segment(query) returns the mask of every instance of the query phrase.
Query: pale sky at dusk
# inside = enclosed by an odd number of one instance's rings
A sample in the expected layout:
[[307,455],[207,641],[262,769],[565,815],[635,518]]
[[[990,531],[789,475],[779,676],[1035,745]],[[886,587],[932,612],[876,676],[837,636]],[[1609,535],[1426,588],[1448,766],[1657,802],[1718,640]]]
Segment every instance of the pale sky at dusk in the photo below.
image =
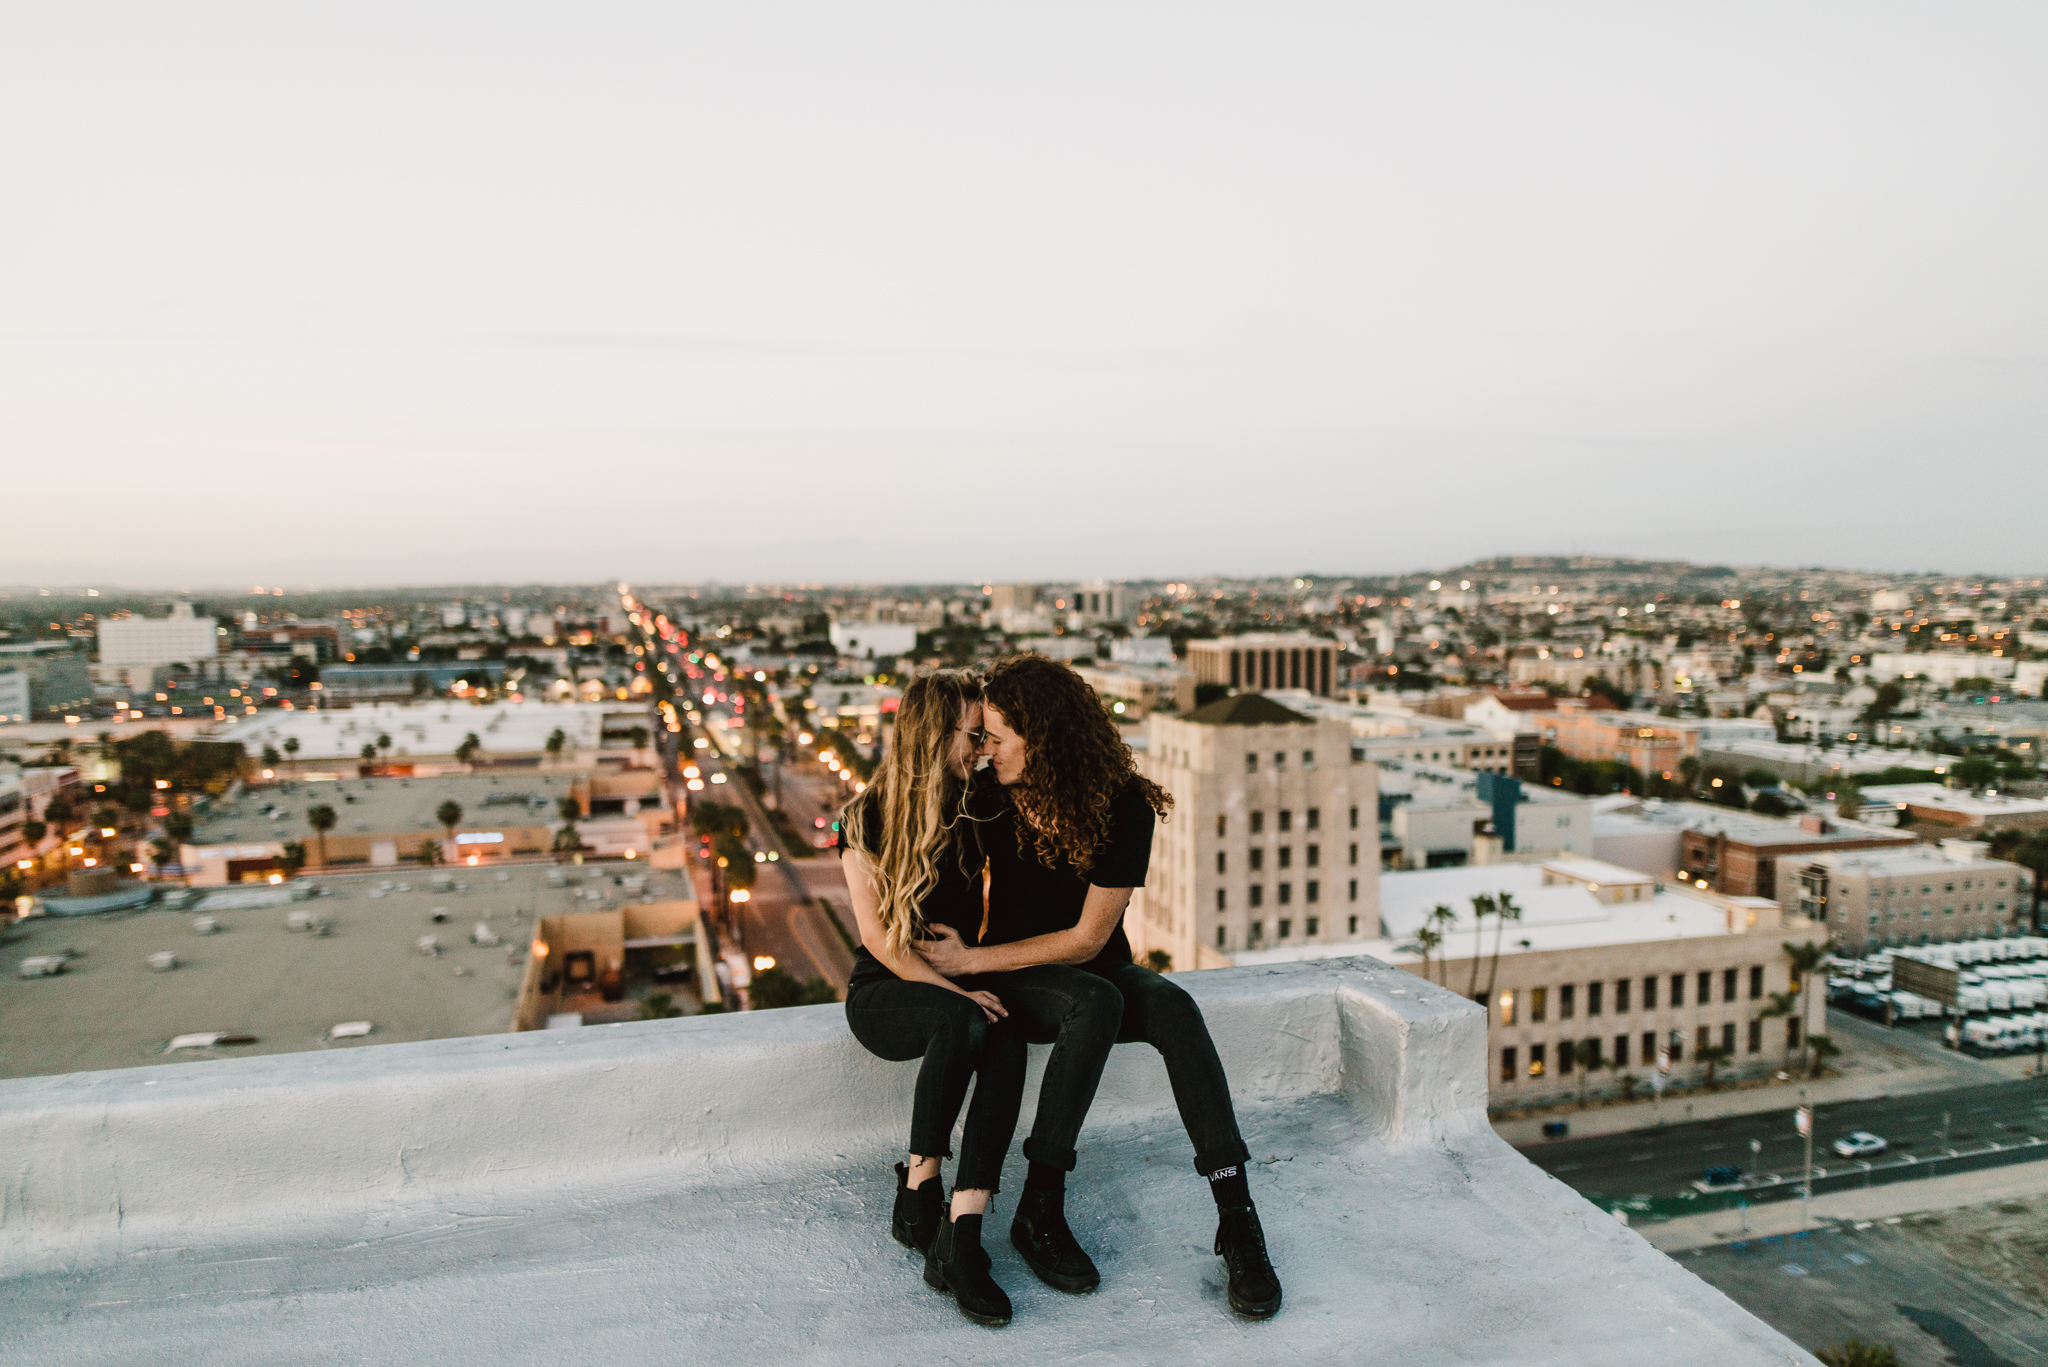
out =
[[1402,570],[1493,554],[1587,552],[1853,567],[2048,573],[2048,11],[2037,5],[744,5],[82,5],[0,10],[0,482],[8,506],[0,582],[186,585],[565,580],[941,580]]

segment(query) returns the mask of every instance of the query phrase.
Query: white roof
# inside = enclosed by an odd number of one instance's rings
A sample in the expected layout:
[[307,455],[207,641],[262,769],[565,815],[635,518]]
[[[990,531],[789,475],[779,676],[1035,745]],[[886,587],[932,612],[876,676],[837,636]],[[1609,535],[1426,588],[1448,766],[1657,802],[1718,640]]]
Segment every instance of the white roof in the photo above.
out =
[[1979,817],[2048,812],[2048,799],[2019,797],[2001,794],[1977,795],[1966,789],[1951,789],[1935,782],[1875,786],[1863,789],[1866,802],[1897,803],[1936,808]]
[[442,700],[421,704],[388,704],[287,712],[267,711],[235,722],[210,737],[216,740],[241,742],[252,755],[268,744],[282,749],[287,736],[300,740],[296,761],[357,760],[364,745],[387,733],[393,741],[388,758],[451,755],[471,732],[478,736],[486,752],[541,752],[554,729],[565,731],[565,753],[599,747],[604,717],[619,708],[613,704],[557,704],[531,700],[480,704]]
[[1390,936],[1384,940],[1274,948],[1233,954],[1238,964],[1263,964],[1367,954],[1404,965],[1420,962],[1419,954],[1403,951],[1439,904],[1456,913],[1443,950],[1449,959],[1469,959],[1474,948],[1473,896],[1508,892],[1522,911],[1501,933],[1491,918],[1481,924],[1478,952],[1490,956],[1499,932],[1504,954],[1562,951],[1654,941],[1731,935],[1722,906],[1672,890],[1662,890],[1646,901],[1608,904],[1581,883],[1542,884],[1546,864],[1565,863],[1612,869],[1620,876],[1639,879],[1643,876],[1599,861],[1572,860],[1530,864],[1481,865],[1385,873],[1380,880],[1381,919]]

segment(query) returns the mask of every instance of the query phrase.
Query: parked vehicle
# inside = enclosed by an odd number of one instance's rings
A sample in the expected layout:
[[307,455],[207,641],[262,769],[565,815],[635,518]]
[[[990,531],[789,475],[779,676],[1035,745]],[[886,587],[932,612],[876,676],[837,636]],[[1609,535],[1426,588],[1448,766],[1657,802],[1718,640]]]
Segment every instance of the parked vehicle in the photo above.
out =
[[1886,1140],[1870,1132],[1858,1131],[1837,1140],[1832,1147],[1837,1154],[1849,1158],[1864,1157],[1883,1152],[1889,1147]]

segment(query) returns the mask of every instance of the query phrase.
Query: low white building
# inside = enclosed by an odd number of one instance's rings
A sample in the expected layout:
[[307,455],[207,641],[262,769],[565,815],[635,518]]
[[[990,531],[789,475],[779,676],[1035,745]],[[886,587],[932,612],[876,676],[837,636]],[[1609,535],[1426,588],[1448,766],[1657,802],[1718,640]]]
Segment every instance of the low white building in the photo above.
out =
[[0,723],[23,723],[30,719],[33,709],[31,683],[26,672],[15,666],[0,666]]
[[221,629],[209,618],[197,616],[191,602],[174,603],[168,617],[159,619],[136,616],[107,619],[98,626],[101,681],[138,691],[151,685],[156,668],[177,663],[199,667],[219,653]]
[[1862,670],[1880,682],[1902,679],[1927,681],[1948,687],[1961,679],[1980,678],[1994,680],[2013,679],[2019,663],[2011,657],[1959,652],[1917,653],[1880,653],[1870,655]]
[[916,646],[919,629],[915,624],[894,622],[832,621],[829,631],[831,642],[840,655],[865,660],[894,657],[912,652]]
[[1506,774],[1472,771],[1393,758],[1377,764],[1379,804],[1383,814],[1382,859],[1393,867],[1413,869],[1496,862],[1502,858],[1567,855],[1590,857],[1594,854],[1594,798],[1523,782]]

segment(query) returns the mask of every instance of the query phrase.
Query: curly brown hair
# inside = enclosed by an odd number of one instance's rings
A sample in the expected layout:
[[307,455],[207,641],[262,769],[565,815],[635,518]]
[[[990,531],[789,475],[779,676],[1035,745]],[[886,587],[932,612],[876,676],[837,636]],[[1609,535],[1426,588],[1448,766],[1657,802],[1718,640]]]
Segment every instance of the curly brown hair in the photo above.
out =
[[1025,828],[1030,827],[1038,860],[1052,866],[1061,856],[1085,871],[1108,834],[1113,800],[1130,780],[1137,781],[1151,810],[1165,820],[1175,799],[1138,771],[1135,760],[1092,688],[1068,665],[1040,655],[1003,657],[990,666],[983,680],[983,698],[1025,742],[1027,761],[1023,778],[1009,791],[1019,813],[1019,853],[1025,853]]

